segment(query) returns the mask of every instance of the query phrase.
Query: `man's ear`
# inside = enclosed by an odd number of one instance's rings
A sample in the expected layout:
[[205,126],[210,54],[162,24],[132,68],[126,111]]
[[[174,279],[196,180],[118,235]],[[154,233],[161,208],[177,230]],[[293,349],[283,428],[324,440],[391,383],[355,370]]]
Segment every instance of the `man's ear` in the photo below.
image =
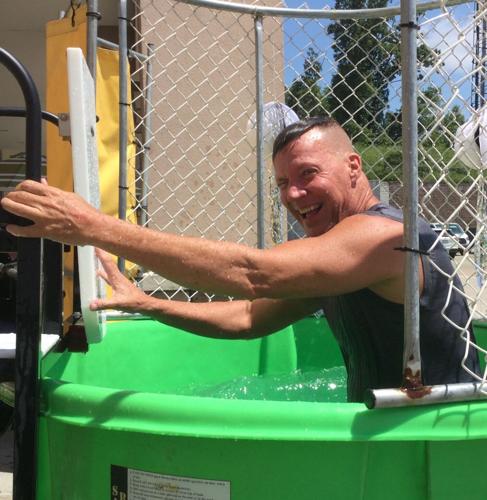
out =
[[352,183],[352,187],[355,187],[357,181],[361,173],[362,169],[362,163],[361,156],[357,153],[353,152],[348,155],[350,178]]

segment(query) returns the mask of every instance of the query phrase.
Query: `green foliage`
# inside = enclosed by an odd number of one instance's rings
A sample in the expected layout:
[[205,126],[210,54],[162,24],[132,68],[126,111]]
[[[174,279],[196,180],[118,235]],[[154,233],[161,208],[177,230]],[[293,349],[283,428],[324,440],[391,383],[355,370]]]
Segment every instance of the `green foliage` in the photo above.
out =
[[309,48],[304,63],[303,74],[294,80],[289,88],[285,92],[285,103],[294,110],[300,119],[316,116],[327,115],[324,96],[325,94],[319,84],[321,77],[322,65],[318,59],[319,54],[312,48]]
[[[366,135],[376,137],[383,135],[384,128],[389,128],[392,140],[400,136],[398,127],[393,125],[392,116],[386,112],[389,105],[389,90],[391,82],[400,74],[400,31],[392,18],[387,22],[382,19],[350,19],[335,21],[329,25],[327,31],[334,39],[333,49],[337,70],[332,79],[326,107],[331,110],[333,116],[355,140],[364,141]],[[388,0],[336,0],[335,9],[360,9],[386,7]],[[429,67],[436,61],[437,53],[423,44],[419,44],[417,56],[419,63],[418,77],[421,77],[421,68]]]
[[[337,21],[329,25],[328,34],[334,38],[333,50],[337,67],[337,71],[332,78],[328,104],[335,118],[352,134],[356,132],[352,127],[357,127],[359,131],[358,140],[363,140],[362,133],[367,129],[374,135],[380,133],[389,97],[389,84],[399,71],[397,32],[381,19],[350,20]],[[387,0],[336,0],[335,9],[360,9],[387,6]]]
[[[452,161],[454,150],[440,141],[436,144],[427,146],[420,145],[418,159],[418,176],[422,182],[436,182],[445,172],[445,180],[455,185],[471,181],[478,173],[469,169],[458,160]],[[402,149],[400,141],[394,145],[374,144],[360,142],[355,145],[362,158],[365,172],[369,179],[378,179],[391,182],[402,181],[403,172]]]
[[[389,181],[398,181],[402,179],[402,110],[391,111],[389,107],[389,90],[392,82],[400,76],[400,32],[393,19],[386,21],[382,19],[347,19],[332,22],[326,31],[334,38],[332,47],[336,64],[336,72],[332,77],[329,89],[320,86],[322,69],[319,53],[313,48],[308,48],[303,66],[303,71],[286,90],[285,101],[301,118],[331,114],[348,131],[363,159],[368,178]],[[418,97],[418,131],[420,147],[418,158],[418,172],[420,179],[426,182],[438,180],[446,172],[447,179],[454,184],[468,180],[472,173],[458,161],[453,162],[453,139],[458,128],[465,120],[458,105],[445,114],[445,104],[439,88],[431,84]],[[388,0],[335,0],[335,9],[359,9],[385,7]],[[418,80],[422,78],[422,70],[437,62],[437,52],[420,43],[418,47]]]

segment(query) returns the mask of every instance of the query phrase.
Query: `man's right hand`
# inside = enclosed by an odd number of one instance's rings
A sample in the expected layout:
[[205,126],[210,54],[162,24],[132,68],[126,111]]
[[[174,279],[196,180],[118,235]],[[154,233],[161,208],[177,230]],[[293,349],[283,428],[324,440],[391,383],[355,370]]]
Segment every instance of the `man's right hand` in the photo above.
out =
[[103,215],[77,194],[63,191],[57,188],[49,186],[44,182],[39,183],[28,179],[19,184],[14,191],[7,194],[1,201],[2,207],[7,211],[33,221],[34,225],[22,226],[10,224],[6,226],[6,230],[14,236],[23,237],[42,237],[61,242],[74,245],[89,244],[90,234],[94,231],[93,222]]

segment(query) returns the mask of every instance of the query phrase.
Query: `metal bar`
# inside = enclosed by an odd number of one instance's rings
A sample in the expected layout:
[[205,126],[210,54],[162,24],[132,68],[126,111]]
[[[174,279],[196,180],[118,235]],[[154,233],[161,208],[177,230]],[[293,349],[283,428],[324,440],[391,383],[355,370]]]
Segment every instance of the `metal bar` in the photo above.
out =
[[141,181],[142,185],[141,194],[141,212],[140,223],[143,227],[147,224],[148,218],[148,198],[149,190],[148,186],[149,166],[149,160],[150,144],[153,138],[152,128],[151,130],[153,109],[152,102],[152,89],[153,85],[152,68],[152,59],[154,44],[148,42],[147,47],[146,72],[147,82],[146,80],[145,97],[146,107],[144,119],[144,132],[143,153],[141,171]]
[[63,332],[63,304],[64,300],[63,293],[63,259],[64,245],[47,239],[43,241],[43,265],[44,277],[43,286],[44,290],[42,303],[43,311],[43,320],[42,333],[47,334],[54,334],[62,336]]
[[479,83],[480,79],[480,75],[478,70],[478,66],[480,58],[480,24],[478,20],[479,12],[479,0],[475,1],[475,10],[474,19],[476,20],[475,24],[474,35],[474,54],[475,56],[472,60],[472,69],[474,70],[473,83],[472,94],[473,92],[473,100],[472,104],[475,110],[478,110],[480,106],[479,101],[479,91],[480,87]]
[[[314,9],[292,9],[268,7],[262,7],[244,4],[215,0],[181,0],[181,2],[197,6],[220,10],[251,14],[251,15],[258,16],[286,17],[301,18],[331,19],[335,20],[355,18],[370,19],[384,17],[391,17],[400,14],[400,6],[381,8],[344,10],[324,9],[320,10]],[[417,11],[420,12],[468,3],[468,0],[459,0],[443,1],[438,1],[426,2],[417,4]]]
[[[97,43],[99,47],[107,48],[107,49],[119,51],[119,45],[115,43],[109,41],[99,37],[97,39]],[[144,54],[133,50],[132,49],[128,49],[127,53],[129,57],[135,58],[139,59],[143,61],[146,61],[148,57]]]
[[421,392],[411,391],[407,391],[399,389],[382,389],[367,391],[364,402],[369,409],[425,405],[487,399],[486,386],[481,383],[461,383],[457,384],[449,384],[424,387]]
[[[480,101],[479,105],[481,109],[485,105],[486,93],[486,76],[485,59],[487,51],[487,21],[484,15],[482,15],[481,41],[481,50],[480,59],[482,62],[480,78],[481,79],[480,86]],[[482,1],[482,8],[485,14],[485,5]]]
[[[0,116],[5,117],[26,117],[26,111],[24,108],[12,107],[0,107]],[[48,121],[54,125],[58,126],[59,122],[59,117],[52,113],[45,111],[41,111],[42,119]]]
[[[485,82],[486,78],[486,70],[485,66],[487,47],[487,22],[485,19],[485,1],[479,0],[475,2],[475,36],[474,40],[475,50],[475,56],[473,60],[474,77],[473,82],[474,108],[477,112],[482,109],[485,104],[486,96],[485,94],[486,88]],[[476,234],[480,234],[485,225],[486,215],[485,197],[486,193],[485,179],[482,175],[482,180],[478,186],[477,201]],[[476,242],[474,249],[474,257],[477,269],[477,287],[482,288],[485,278],[485,258],[483,244],[484,236]],[[479,123],[476,133],[477,140],[480,134],[485,133]]]
[[[42,241],[37,238],[18,238],[18,262],[16,328],[15,389],[14,432],[14,466],[13,499],[18,500],[36,499],[37,456],[37,421],[39,409],[39,348],[41,329],[41,309]],[[25,102],[26,116],[26,177],[40,182],[41,176],[41,107],[38,93],[32,78],[24,66],[4,49],[0,49],[0,62],[12,73],[21,88]]]
[[264,146],[264,82],[263,69],[264,65],[263,48],[263,29],[262,16],[256,16],[254,21],[255,35],[256,71],[256,133],[257,176],[257,246],[261,249],[265,247],[265,169]]
[[[417,119],[417,21],[414,0],[404,0],[402,4],[401,21],[401,43],[402,79],[403,146],[402,150],[404,167],[403,178],[406,196],[404,210],[404,238],[406,247],[413,249],[418,249],[419,242],[418,231],[418,164],[417,148],[418,142]],[[422,386],[420,347],[419,316],[419,261],[418,254],[414,252],[406,252],[405,277],[404,330],[403,383],[406,388]]]
[[[127,192],[128,188],[127,183],[127,109],[129,105],[128,101],[127,78],[127,4],[126,0],[119,0],[119,16],[118,21],[119,43],[119,194],[118,215],[120,220],[126,220],[127,198]],[[125,269],[125,259],[119,256],[118,261],[118,268],[123,273]]]
[[[265,179],[264,136],[264,90],[263,67],[264,63],[263,52],[263,24],[262,16],[256,16],[254,19],[255,43],[256,79],[256,149],[257,171],[257,246],[261,249],[265,248],[265,195],[264,191]],[[263,375],[267,372],[268,366],[268,357],[269,339],[265,337],[261,339],[259,358],[259,374]]]
[[98,0],[88,0],[87,5],[87,56],[86,58],[88,67],[95,83],[95,94],[96,92],[96,54],[97,44],[98,22],[99,18],[98,9]]

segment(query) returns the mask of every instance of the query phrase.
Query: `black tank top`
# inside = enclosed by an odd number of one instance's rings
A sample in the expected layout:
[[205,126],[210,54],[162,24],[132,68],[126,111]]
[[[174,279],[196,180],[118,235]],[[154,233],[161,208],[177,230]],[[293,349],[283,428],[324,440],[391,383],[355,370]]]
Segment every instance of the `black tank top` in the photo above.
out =
[[[404,305],[389,302],[368,289],[363,289],[348,294],[325,298],[323,310],[342,352],[348,375],[348,401],[362,402],[366,388],[398,388],[402,382]],[[429,256],[421,255],[424,274],[424,289],[420,299],[420,342],[423,383],[429,385],[472,381],[473,377],[462,368],[461,363],[466,351],[466,343],[460,336],[461,331],[447,321],[442,314],[442,309],[448,303],[444,313],[452,322],[463,328],[467,323],[470,315],[466,299],[454,289],[463,289],[458,276],[454,278],[454,287],[448,300],[450,288],[447,277],[437,270],[430,260],[450,276],[454,272],[446,250],[439,243],[431,249],[438,237],[425,220],[419,219],[419,247],[421,251],[430,252]],[[377,204],[362,214],[379,216],[403,222],[402,212],[383,204]],[[470,347],[466,364],[473,372],[480,374],[477,350]],[[469,326],[471,340],[475,342],[471,326]]]

